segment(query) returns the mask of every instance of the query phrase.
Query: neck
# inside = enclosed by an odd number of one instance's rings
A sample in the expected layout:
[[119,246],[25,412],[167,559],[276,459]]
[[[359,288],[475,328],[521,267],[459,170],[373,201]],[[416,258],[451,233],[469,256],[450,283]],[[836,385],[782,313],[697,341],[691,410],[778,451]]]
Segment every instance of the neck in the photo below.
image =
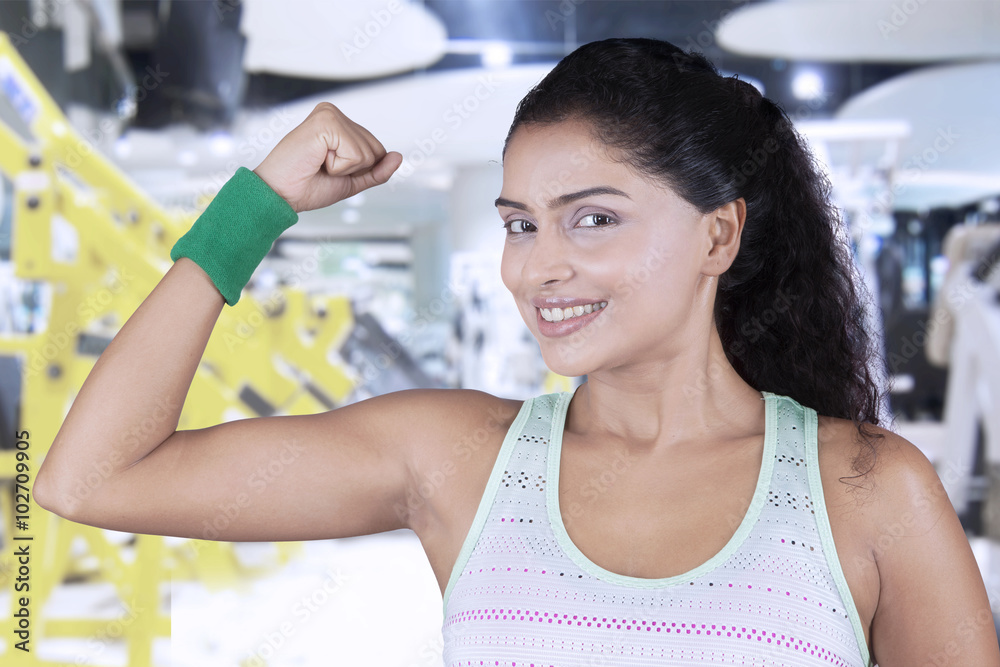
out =
[[712,325],[711,334],[703,345],[686,346],[683,353],[671,359],[648,363],[641,368],[616,369],[592,373],[574,395],[567,418],[567,430],[582,437],[607,442],[617,442],[637,452],[680,447],[688,444],[696,446],[708,439],[715,441],[746,437],[764,431],[764,405],[761,394],[743,380],[727,360],[716,329]]

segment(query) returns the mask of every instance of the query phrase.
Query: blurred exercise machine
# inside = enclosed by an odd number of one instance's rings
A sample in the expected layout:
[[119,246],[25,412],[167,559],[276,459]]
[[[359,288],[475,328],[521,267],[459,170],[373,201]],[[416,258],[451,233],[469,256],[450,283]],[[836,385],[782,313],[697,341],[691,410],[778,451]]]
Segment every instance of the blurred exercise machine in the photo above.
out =
[[944,249],[949,261],[949,269],[932,310],[928,332],[927,355],[932,363],[949,367],[943,423],[944,435],[939,462],[939,474],[957,512],[962,515],[972,500],[981,500],[986,483],[984,471],[976,471],[977,452],[986,467],[1000,465],[1000,270],[1000,224],[985,224],[971,227],[960,225],[951,229],[945,239]]
[[[274,545],[274,556],[258,567],[247,564],[229,543],[113,533],[65,521],[30,503],[30,519],[16,524],[18,482],[33,479],[74,398],[100,353],[170,266],[169,249],[194,220],[190,215],[166,212],[147,197],[76,132],[4,35],[0,35],[0,270],[0,487],[0,543],[0,600],[13,591],[18,568],[14,545],[31,544],[29,605],[31,653],[14,649],[16,597],[0,614],[0,663],[27,665],[83,664],[79,660],[43,659],[46,640],[74,638],[82,644],[125,643],[126,665],[138,667],[153,665],[153,640],[170,636],[169,614],[163,611],[171,577],[193,577],[222,586],[286,561],[298,544]],[[263,298],[246,293],[236,306],[223,309],[184,405],[178,429],[201,428],[236,418],[321,412],[344,402],[359,380],[336,354],[355,326],[351,305],[347,297],[317,297],[279,286]],[[112,584],[118,600],[115,617],[66,616],[53,601],[70,586],[65,582]],[[30,442],[27,461],[18,459],[16,431]],[[85,656],[85,664],[99,665],[111,651]],[[206,517],[206,538],[212,538],[210,522],[221,517]],[[94,484],[100,483],[101,469],[95,464]]]

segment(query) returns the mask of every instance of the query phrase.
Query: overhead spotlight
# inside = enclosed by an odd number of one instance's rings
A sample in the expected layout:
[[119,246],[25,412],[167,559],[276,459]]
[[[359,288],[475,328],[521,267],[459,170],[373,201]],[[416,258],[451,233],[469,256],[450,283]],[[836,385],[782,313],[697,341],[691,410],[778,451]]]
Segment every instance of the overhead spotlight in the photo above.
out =
[[804,71],[795,75],[792,81],[792,90],[793,94],[797,99],[806,100],[816,99],[820,97],[824,94],[823,78],[814,71]]
[[510,65],[513,58],[513,54],[510,46],[503,42],[489,42],[483,49],[481,57],[483,66],[487,68],[502,68]]
[[212,154],[219,157],[225,157],[232,153],[234,146],[234,142],[233,138],[228,132],[222,131],[216,131],[211,134],[208,141],[209,149]]
[[120,159],[126,159],[130,157],[132,153],[132,144],[127,136],[123,135],[116,139],[113,145],[113,151],[116,157]]

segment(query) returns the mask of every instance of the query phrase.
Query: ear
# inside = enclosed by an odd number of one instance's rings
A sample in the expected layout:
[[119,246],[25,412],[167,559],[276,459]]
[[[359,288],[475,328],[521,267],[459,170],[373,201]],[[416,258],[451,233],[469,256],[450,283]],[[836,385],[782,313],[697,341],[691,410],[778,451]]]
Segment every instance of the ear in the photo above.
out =
[[746,216],[746,203],[742,197],[726,204],[707,215],[709,242],[709,251],[705,257],[701,271],[705,275],[717,276],[729,269],[739,250],[741,236]]

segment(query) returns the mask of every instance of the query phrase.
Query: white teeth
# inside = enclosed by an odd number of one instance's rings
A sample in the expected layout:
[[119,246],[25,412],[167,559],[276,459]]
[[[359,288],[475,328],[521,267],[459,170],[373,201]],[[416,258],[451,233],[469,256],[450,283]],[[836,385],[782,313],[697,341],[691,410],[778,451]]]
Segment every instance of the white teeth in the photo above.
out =
[[547,309],[541,307],[540,312],[544,320],[551,322],[558,322],[594,312],[599,310],[607,306],[607,301],[581,306],[575,306],[562,309],[558,308]]

